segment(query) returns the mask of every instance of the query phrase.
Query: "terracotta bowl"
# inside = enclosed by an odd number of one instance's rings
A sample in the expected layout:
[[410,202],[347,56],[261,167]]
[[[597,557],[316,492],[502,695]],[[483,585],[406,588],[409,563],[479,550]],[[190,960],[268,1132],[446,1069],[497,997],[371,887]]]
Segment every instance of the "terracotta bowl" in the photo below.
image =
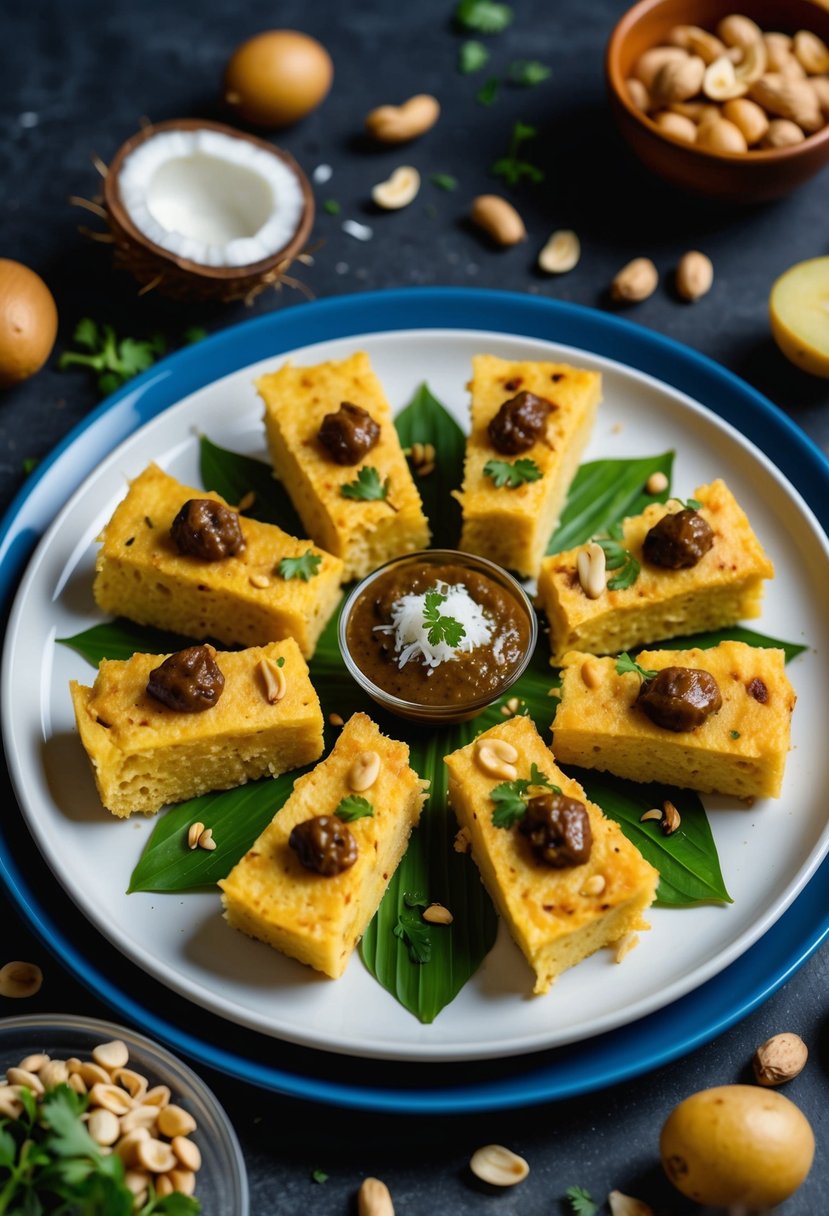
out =
[[829,43],[829,11],[810,0],[641,0],[623,15],[611,34],[606,55],[606,77],[612,109],[622,135],[639,159],[653,172],[684,192],[732,203],[754,203],[781,197],[811,178],[829,163],[829,124],[794,147],[734,153],[710,152],[665,136],[653,121],[632,103],[625,84],[638,57],[647,49],[664,43],[667,34],[675,25],[696,25],[713,32],[720,19],[733,12],[751,17],[763,30],[791,33],[807,28]]

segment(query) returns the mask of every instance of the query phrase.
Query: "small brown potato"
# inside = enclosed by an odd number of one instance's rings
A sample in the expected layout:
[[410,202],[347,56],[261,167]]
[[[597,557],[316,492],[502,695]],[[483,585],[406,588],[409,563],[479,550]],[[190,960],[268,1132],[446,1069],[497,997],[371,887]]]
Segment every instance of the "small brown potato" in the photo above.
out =
[[0,388],[10,387],[27,379],[41,368],[52,351],[57,334],[58,316],[54,298],[42,278],[26,266],[16,261],[0,258]]
[[747,1085],[727,1085],[704,1090],[687,1097],[669,1114],[660,1135],[660,1156],[666,1175],[680,1192],[697,1203],[716,1207],[773,1208],[789,1197],[804,1182],[813,1161],[815,1142],[811,1125],[798,1107],[778,1092]]
[[280,29],[266,31],[242,43],[233,53],[226,67],[224,81],[224,100],[237,116],[256,126],[268,128],[285,127],[299,120],[319,105],[329,92],[333,78],[333,64],[329,53],[316,39],[298,31]]

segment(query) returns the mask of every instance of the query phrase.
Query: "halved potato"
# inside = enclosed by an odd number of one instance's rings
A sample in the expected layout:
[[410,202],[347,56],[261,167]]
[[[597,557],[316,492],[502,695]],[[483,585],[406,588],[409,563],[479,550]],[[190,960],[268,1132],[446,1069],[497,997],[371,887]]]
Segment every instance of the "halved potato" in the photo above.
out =
[[784,355],[804,371],[814,375],[829,378],[829,255],[802,261],[793,266],[776,280],[771,290],[769,302],[771,327],[774,338]]

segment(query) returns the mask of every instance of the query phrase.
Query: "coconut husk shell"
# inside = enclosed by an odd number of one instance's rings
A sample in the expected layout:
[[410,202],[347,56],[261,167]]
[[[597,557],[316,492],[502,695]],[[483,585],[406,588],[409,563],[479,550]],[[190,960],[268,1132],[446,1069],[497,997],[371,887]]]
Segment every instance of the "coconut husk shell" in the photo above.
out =
[[[148,125],[121,145],[108,168],[103,183],[103,201],[106,221],[113,239],[115,266],[128,271],[141,286],[142,293],[151,291],[179,301],[217,300],[228,303],[241,300],[250,303],[264,290],[290,280],[287,272],[295,259],[303,252],[314,222],[315,208],[313,192],[304,171],[287,151],[254,136],[223,124],[195,119],[177,119]],[[160,247],[146,237],[133,223],[122,202],[119,187],[119,174],[125,158],[145,141],[164,131],[188,131],[208,129],[255,144],[287,165],[297,177],[303,194],[304,205],[299,223],[291,239],[284,247],[265,259],[247,266],[215,267],[199,264]]]

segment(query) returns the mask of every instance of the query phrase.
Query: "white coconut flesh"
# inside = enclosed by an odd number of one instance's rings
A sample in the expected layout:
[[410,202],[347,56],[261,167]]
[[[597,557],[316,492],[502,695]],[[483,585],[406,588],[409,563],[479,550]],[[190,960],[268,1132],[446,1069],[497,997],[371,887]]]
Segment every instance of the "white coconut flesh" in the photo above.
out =
[[210,130],[163,131],[146,140],[125,157],[119,176],[121,202],[135,227],[147,240],[177,256],[197,264],[212,267],[241,267],[265,260],[285,247],[294,236],[306,205],[298,176],[281,158],[246,140]]

